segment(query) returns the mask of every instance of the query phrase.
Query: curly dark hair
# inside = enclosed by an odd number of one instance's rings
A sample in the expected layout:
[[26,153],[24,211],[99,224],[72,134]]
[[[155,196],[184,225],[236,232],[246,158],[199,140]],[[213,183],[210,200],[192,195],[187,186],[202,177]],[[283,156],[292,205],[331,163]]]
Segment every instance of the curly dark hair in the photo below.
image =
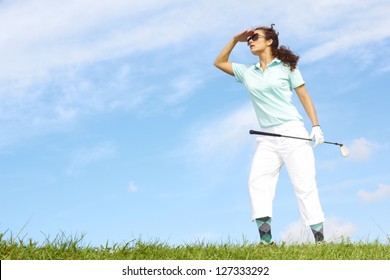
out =
[[282,61],[285,65],[289,66],[291,71],[292,71],[297,67],[298,59],[299,61],[299,56],[293,53],[288,47],[284,46],[283,45],[279,47],[279,37],[278,39],[279,33],[274,28],[275,24],[271,24],[271,27],[261,26],[254,29],[256,30],[260,30],[264,31],[265,39],[268,40],[272,39],[273,41],[271,45],[271,47],[272,55],[276,57]]

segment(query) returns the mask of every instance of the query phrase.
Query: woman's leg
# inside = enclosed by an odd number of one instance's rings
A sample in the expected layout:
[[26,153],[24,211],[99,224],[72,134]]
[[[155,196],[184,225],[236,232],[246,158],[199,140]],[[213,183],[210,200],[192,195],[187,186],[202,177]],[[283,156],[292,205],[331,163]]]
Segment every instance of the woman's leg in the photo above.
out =
[[252,219],[255,220],[259,231],[261,242],[266,243],[271,243],[272,241],[271,227],[272,207],[272,203],[274,198],[276,185],[281,167],[283,163],[276,150],[275,139],[264,139],[264,137],[259,137],[257,149],[254,157],[249,178],[249,191],[252,208]]
[[[316,180],[315,160],[312,147],[309,142],[305,142],[301,140],[289,139],[285,139],[284,144],[285,150],[284,148],[283,159],[288,173],[294,188],[298,203],[301,215],[306,224],[310,226],[315,236],[316,241],[323,241],[323,226],[324,216],[320,202],[318,192]],[[303,134],[307,133],[304,128],[294,129],[295,134],[289,134],[294,135],[308,137]]]

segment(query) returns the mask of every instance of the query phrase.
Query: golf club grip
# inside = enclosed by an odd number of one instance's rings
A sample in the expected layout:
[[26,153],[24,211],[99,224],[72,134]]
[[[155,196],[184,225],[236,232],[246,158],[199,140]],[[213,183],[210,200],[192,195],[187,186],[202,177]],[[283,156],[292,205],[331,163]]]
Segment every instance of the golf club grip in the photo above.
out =
[[282,135],[280,134],[271,133],[259,131],[254,130],[250,130],[249,133],[252,134],[263,135],[267,136],[282,137]]

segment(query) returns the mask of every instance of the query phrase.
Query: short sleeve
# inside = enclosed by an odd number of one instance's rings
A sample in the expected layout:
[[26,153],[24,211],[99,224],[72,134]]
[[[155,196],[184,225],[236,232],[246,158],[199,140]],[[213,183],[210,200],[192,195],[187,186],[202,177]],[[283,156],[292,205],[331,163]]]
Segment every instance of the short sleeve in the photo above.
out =
[[244,79],[244,75],[247,70],[249,67],[249,66],[244,64],[232,63],[233,70],[235,78],[237,82],[243,83]]
[[291,85],[294,89],[306,83],[304,81],[299,69],[297,68],[294,69],[294,70],[290,72],[289,76]]

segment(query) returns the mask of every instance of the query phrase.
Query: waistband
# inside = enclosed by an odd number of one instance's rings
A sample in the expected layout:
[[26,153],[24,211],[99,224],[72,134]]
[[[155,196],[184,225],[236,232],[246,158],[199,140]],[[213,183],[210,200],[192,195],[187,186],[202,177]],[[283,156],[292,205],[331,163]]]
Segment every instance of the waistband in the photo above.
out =
[[262,131],[266,132],[275,133],[279,133],[283,131],[287,131],[292,129],[296,129],[304,127],[304,125],[303,121],[289,121],[287,122],[276,126],[265,128],[263,128]]

